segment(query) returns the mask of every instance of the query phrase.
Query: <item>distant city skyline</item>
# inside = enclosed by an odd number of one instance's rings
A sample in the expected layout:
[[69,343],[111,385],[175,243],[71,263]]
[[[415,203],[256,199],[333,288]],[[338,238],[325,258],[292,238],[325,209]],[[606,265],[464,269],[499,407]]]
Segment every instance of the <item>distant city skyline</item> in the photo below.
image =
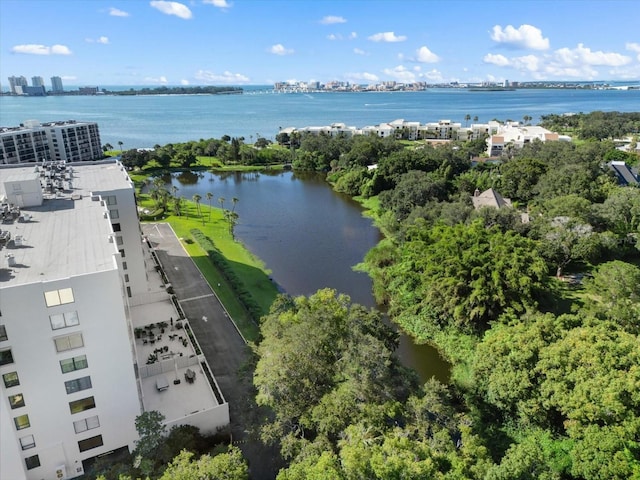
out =
[[638,81],[640,77],[640,34],[637,25],[637,3],[632,0],[570,0],[474,1],[468,0],[395,2],[386,0],[357,0],[301,2],[274,0],[224,0],[144,1],[2,0],[0,7],[0,58],[2,91],[8,91],[8,77],[60,77],[66,89],[79,86],[152,85],[269,85],[278,82],[326,82],[336,81],[365,84],[386,82],[467,83],[515,81]]

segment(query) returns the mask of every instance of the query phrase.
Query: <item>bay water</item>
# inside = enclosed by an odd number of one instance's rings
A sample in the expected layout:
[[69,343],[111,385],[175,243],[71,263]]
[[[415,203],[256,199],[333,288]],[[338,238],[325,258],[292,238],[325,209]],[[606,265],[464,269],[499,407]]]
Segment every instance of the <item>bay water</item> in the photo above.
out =
[[402,119],[424,123],[445,119],[466,124],[465,116],[478,117],[478,123],[493,120],[521,120],[527,114],[536,124],[542,115],[596,111],[640,111],[640,90],[523,89],[514,91],[472,92],[465,89],[434,89],[416,92],[381,92],[284,94],[264,93],[267,87],[247,87],[244,94],[239,95],[67,96],[28,97],[0,96],[0,127],[16,126],[31,118],[43,122],[73,119],[80,121],[94,121],[98,123],[103,144],[109,143],[118,149],[121,141],[123,148],[141,148],[200,139],[241,136],[250,144],[259,136],[274,140],[280,128],[330,125],[334,123],[344,123],[350,126],[361,127]]

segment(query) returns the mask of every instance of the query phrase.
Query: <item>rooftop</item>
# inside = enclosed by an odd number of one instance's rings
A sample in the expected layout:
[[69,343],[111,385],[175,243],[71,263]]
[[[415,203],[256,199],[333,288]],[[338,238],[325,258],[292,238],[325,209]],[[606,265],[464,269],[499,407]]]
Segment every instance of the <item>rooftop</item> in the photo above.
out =
[[[117,262],[115,256],[119,253],[116,244],[110,240],[112,228],[104,206],[91,195],[93,191],[129,188],[130,182],[117,163],[80,165],[70,167],[69,182],[65,181],[65,189],[53,193],[45,191],[43,205],[18,208],[4,201],[4,209],[14,214],[5,215],[0,227],[0,256],[0,283],[3,287],[43,281],[49,281],[87,273],[117,269]],[[0,168],[0,198],[6,198],[5,182],[39,178],[44,185],[47,180],[34,165],[23,167]],[[12,266],[8,265],[9,255],[12,256]]]

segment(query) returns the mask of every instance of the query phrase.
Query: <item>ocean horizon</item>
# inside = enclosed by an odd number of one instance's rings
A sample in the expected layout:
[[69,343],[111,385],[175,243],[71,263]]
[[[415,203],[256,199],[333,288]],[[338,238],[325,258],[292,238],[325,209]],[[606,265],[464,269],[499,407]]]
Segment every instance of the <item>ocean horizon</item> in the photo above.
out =
[[[428,89],[424,91],[378,92],[262,93],[271,89],[271,85],[256,85],[242,95],[55,96],[37,97],[0,96],[0,127],[17,126],[30,119],[44,122],[70,120],[98,122],[102,144],[109,143],[117,148],[121,141],[123,148],[141,148],[224,136],[243,137],[251,144],[259,135],[273,141],[281,128],[292,127],[320,126],[341,123],[359,128],[400,119],[424,123],[445,120],[462,123],[484,123],[491,120],[520,121],[526,116],[532,117],[532,123],[538,123],[543,115],[603,111],[640,111],[640,90],[525,89],[495,92],[474,92],[461,88]],[[118,86],[125,90],[142,86]],[[469,122],[464,119],[468,115],[472,118]]]

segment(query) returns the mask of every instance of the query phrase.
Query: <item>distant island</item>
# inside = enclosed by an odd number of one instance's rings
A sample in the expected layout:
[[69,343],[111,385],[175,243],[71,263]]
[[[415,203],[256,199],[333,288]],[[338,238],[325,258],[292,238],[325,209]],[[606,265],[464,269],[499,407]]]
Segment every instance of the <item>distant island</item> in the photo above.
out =
[[160,87],[152,88],[144,87],[146,88],[136,89],[132,88],[128,90],[118,91],[110,91],[103,89],[101,93],[112,95],[119,95],[123,96],[130,95],[174,95],[213,94],[217,95],[222,94],[242,94],[244,90],[240,87],[226,86],[188,86],[170,87],[162,86]]

